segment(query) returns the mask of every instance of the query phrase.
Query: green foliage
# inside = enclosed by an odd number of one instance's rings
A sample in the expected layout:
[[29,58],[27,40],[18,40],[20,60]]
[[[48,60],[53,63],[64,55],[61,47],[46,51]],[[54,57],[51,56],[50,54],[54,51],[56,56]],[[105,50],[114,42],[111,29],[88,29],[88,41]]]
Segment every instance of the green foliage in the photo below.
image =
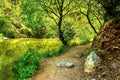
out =
[[66,50],[69,46],[65,45],[64,45],[60,47],[58,53],[59,54],[60,54]]
[[85,39],[87,40],[83,40],[80,44],[80,45],[84,45],[91,42],[89,39]]
[[49,50],[44,53],[43,52],[41,56],[43,56],[41,58],[51,57],[58,56],[66,50],[69,46],[65,45],[63,45],[59,47],[58,51],[56,51],[53,49],[54,50]]
[[120,18],[120,1],[118,0],[113,0],[115,1],[111,0],[94,0],[97,1],[100,5],[101,3],[102,7],[105,11],[104,15],[104,19],[105,21],[115,18]]
[[40,63],[41,59],[48,57],[51,57],[60,55],[60,53],[61,53],[67,48],[69,47],[67,46],[61,46],[57,52],[56,52],[53,50],[49,50],[43,53],[39,53],[34,51],[31,49],[30,49],[24,54],[16,61],[15,61],[13,66],[13,70],[15,74],[15,75],[14,79],[17,80],[29,80],[29,76],[30,78],[33,74],[37,73],[36,72],[40,67]]
[[[58,39],[51,39],[53,40],[45,39],[26,39],[22,38],[24,39],[20,38],[22,39],[14,39],[4,40],[0,40],[0,80],[13,80],[12,77],[14,75],[12,71],[12,66],[13,62],[19,59],[20,57],[21,56],[25,54],[28,49],[29,48],[30,48],[34,51],[40,54],[44,54],[39,56],[43,58],[46,57],[53,56],[58,53],[56,52],[58,51],[60,46],[62,45]],[[19,80],[26,80],[21,78],[20,78]],[[47,55],[46,53],[47,51]],[[15,80],[17,80],[16,78]]]
[[[5,65],[3,63],[2,67],[0,66],[1,69],[2,68],[1,70],[0,68],[0,76],[0,80],[13,80],[13,78],[11,78],[15,75],[14,74],[12,71],[12,65],[11,64]],[[3,74],[4,74],[4,75],[3,76]]]
[[0,39],[3,39],[4,36],[1,32],[0,37]]
[[10,25],[11,25],[9,21],[7,21],[9,20],[4,17],[0,17],[0,33],[4,33],[2,34],[7,37],[12,37],[13,35],[13,33],[11,29],[9,28],[11,28]]
[[69,41],[68,44],[70,46],[77,46],[81,44],[81,40],[79,39],[73,39]]
[[14,71],[17,78],[28,78],[32,76],[34,73],[35,75],[35,72],[39,69],[40,65],[40,61],[39,63],[41,57],[40,57],[39,53],[31,51],[30,49],[29,51],[28,51],[17,60],[19,61],[16,61],[14,66],[13,67],[13,71]]
[[65,22],[63,28],[63,35],[65,39],[66,42],[67,40],[67,42],[72,39],[73,39],[75,35],[75,31],[73,27],[72,28],[72,23],[68,22]]
[[21,13],[22,22],[23,20],[24,22],[27,26],[27,27],[31,28],[32,32],[32,37],[37,38],[41,38],[45,37],[46,31],[46,27],[44,23],[46,22],[43,22],[43,16],[44,14],[41,7],[38,3],[40,2],[35,0],[31,0],[27,1],[29,0],[24,0],[21,5],[21,6],[23,10]]
[[23,29],[19,32],[21,32],[21,34],[25,34],[26,36],[30,38],[32,35],[31,31],[27,29]]
[[100,46],[99,43],[95,43],[94,47],[95,45],[94,51],[96,51],[100,50]]
[[91,48],[90,47],[87,51],[87,55],[88,55],[93,51],[95,51]]
[[35,27],[32,28],[32,35],[33,33],[32,37],[37,38],[44,38],[46,34],[46,26],[42,25],[41,26]]

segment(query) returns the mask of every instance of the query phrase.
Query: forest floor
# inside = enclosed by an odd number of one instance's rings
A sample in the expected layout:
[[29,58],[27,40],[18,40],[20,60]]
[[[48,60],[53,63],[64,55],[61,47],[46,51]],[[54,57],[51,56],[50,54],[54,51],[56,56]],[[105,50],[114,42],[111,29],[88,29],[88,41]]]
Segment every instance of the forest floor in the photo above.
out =
[[[120,61],[117,63],[113,61],[108,61],[104,64],[100,65],[98,69],[95,71],[91,73],[88,73],[84,72],[84,65],[87,55],[86,56],[86,51],[89,47],[90,49],[91,44],[86,44],[88,45],[79,46],[75,46],[68,49],[62,53],[62,55],[55,57],[51,58],[47,58],[42,61],[41,68],[32,78],[32,80],[120,80],[120,65],[119,63]],[[63,67],[61,68],[62,67],[57,67],[56,64],[62,61],[72,62],[74,65],[74,67],[70,68]]]

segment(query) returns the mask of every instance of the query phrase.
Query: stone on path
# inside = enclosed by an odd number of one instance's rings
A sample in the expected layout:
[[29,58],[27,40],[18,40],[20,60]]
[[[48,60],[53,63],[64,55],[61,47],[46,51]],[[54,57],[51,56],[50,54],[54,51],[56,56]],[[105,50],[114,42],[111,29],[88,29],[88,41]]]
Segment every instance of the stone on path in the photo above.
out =
[[70,62],[66,62],[63,61],[59,62],[58,62],[56,66],[59,67],[65,67],[70,68],[74,66],[74,64]]

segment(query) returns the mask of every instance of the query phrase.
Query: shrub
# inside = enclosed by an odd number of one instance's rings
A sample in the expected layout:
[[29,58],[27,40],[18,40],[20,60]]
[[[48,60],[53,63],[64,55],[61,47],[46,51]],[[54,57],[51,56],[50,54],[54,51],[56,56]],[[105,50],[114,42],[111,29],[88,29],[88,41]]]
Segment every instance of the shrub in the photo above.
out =
[[0,39],[3,39],[4,36],[1,32],[0,35]]
[[32,75],[36,73],[36,72],[40,67],[40,63],[41,59],[48,57],[50,57],[57,56],[61,53],[67,48],[69,47],[67,46],[61,46],[58,51],[50,50],[47,51],[43,53],[38,53],[30,49],[24,54],[16,61],[14,62],[13,67],[13,71],[15,74],[14,80],[29,80],[29,79]]
[[21,79],[22,80],[22,78],[28,78],[32,76],[34,73],[35,75],[35,73],[38,69],[40,66],[40,62],[39,64],[40,60],[40,55],[37,53],[33,51],[30,50],[28,51],[18,59],[19,60],[15,62],[13,66],[13,71],[14,71],[16,75],[15,74],[15,79],[20,80]]
[[81,40],[77,39],[73,39],[69,41],[68,44],[70,46],[77,46],[81,44]]
[[4,33],[2,34],[6,37],[10,37],[10,39],[13,35],[13,31],[11,29],[11,24],[8,19],[4,17],[0,17],[0,33]]
[[82,41],[80,45],[84,45],[91,42],[89,39],[85,39],[87,40]]
[[60,54],[66,50],[64,49],[66,49],[70,46],[64,45],[62,46],[61,46],[58,52],[58,54]]
[[75,31],[73,27],[72,28],[72,23],[66,22],[63,26],[63,35],[65,39],[65,41],[67,41],[68,43],[68,41],[73,39],[75,35]]
[[29,30],[31,29],[21,29],[20,31],[21,33],[26,35],[26,36],[30,38],[32,35],[31,31]]
[[45,37],[46,33],[46,26],[42,24],[42,25],[35,27],[37,26],[32,27],[32,37],[37,38],[41,38]]
[[88,55],[93,51],[95,51],[91,48],[89,48],[86,53]]

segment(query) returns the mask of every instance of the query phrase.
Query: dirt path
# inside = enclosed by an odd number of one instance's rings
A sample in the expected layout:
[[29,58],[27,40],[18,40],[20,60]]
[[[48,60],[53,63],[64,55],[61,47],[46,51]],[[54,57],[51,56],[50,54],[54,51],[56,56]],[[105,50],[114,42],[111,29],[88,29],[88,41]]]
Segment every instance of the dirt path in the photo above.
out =
[[[84,73],[83,69],[84,71],[83,64],[84,66],[85,56],[84,56],[86,49],[88,49],[90,46],[90,44],[87,45],[83,46],[78,46],[72,47],[64,53],[63,54],[63,55],[56,57],[52,58],[48,58],[43,61],[42,67],[43,69],[39,71],[38,72],[32,79],[33,80],[82,80],[80,79],[84,80],[85,76],[89,75],[85,73]],[[68,68],[62,67],[64,68],[56,67],[56,64],[61,61],[65,61],[74,63],[74,67],[70,68]],[[81,55],[82,53],[83,55],[83,56]]]
[[[86,57],[86,49],[88,49],[89,48],[91,44],[87,44],[89,45],[79,46],[71,47],[60,56],[51,58],[46,58],[48,59],[43,60],[41,68],[32,78],[32,80],[120,80],[120,60],[111,60],[105,59],[103,62],[102,60],[101,66],[100,64],[98,68],[95,69],[97,70],[91,73],[85,73],[84,70],[84,64]],[[56,66],[57,63],[63,61],[71,62],[75,65],[73,66],[75,67],[69,68],[62,67],[62,68]],[[80,55],[83,54],[82,56]]]

